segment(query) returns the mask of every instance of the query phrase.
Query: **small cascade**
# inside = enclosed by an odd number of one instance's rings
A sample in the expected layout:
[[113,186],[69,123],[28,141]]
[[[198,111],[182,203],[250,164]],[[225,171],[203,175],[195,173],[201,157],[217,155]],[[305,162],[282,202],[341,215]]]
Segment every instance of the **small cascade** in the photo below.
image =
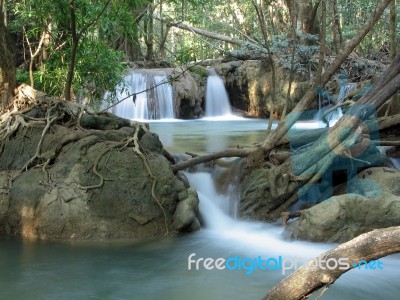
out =
[[236,248],[235,253],[239,251],[253,251],[259,255],[264,251],[268,250],[269,255],[296,255],[301,252],[305,257],[312,257],[320,254],[322,248],[328,249],[330,246],[321,246],[318,248],[311,248],[307,242],[303,242],[295,241],[296,247],[288,247],[287,242],[282,239],[281,235],[282,229],[273,225],[254,221],[247,221],[238,219],[231,215],[229,207],[231,202],[235,201],[232,196],[229,190],[227,194],[220,194],[217,190],[211,174],[206,172],[188,173],[184,172],[191,186],[196,189],[200,200],[199,208],[206,227],[207,236],[212,238],[214,244],[218,243],[227,247],[231,250]]
[[174,119],[174,110],[172,92],[172,88],[169,83],[165,84],[167,80],[167,75],[158,75],[153,77],[153,81],[151,86],[156,86],[156,88],[149,91],[148,104],[149,110],[148,115],[148,119]]
[[209,75],[207,79],[206,96],[206,108],[205,117],[215,117],[228,116],[232,115],[232,111],[227,92],[226,91],[223,80],[218,75],[214,69],[209,69]]
[[[357,83],[347,83],[345,84],[341,84],[338,96],[336,100],[332,99],[333,98],[328,96],[330,95],[326,95],[325,96],[326,92],[319,94],[318,103],[318,111],[315,117],[316,120],[321,121],[325,121],[332,125],[335,122],[342,117],[343,114],[341,106],[335,110],[324,116],[324,112],[328,109],[337,104],[342,103],[346,96],[357,87]],[[322,108],[322,103],[324,99],[328,99],[328,105]]]
[[199,207],[207,227],[213,230],[221,231],[228,230],[232,225],[234,221],[228,214],[230,203],[230,199],[228,195],[220,195],[217,191],[210,173],[204,172],[198,172],[194,173],[185,173],[185,175],[189,181],[191,186],[197,190],[200,202]]
[[[117,87],[116,102],[120,101],[125,98],[128,98],[111,108],[112,113],[124,118],[138,120],[147,120],[172,119],[175,117],[174,110],[172,86],[167,81],[167,76],[164,72],[157,70],[132,70],[124,77],[124,82]],[[129,96],[134,94],[136,96]]]
[[398,170],[400,170],[400,158],[389,157],[388,159],[392,167]]
[[341,85],[338,96],[337,101],[337,103],[342,103],[346,96],[357,87],[357,83],[349,83]]

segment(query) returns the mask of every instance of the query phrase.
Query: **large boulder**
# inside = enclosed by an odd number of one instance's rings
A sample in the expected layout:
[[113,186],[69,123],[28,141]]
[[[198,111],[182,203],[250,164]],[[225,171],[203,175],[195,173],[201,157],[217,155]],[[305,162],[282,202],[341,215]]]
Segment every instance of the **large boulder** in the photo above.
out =
[[290,166],[286,164],[281,166],[281,168],[270,168],[267,166],[264,167],[260,161],[259,163],[255,163],[256,167],[254,167],[248,172],[242,167],[241,174],[240,189],[239,212],[240,216],[244,218],[263,221],[272,221],[271,214],[274,209],[285,202],[290,194],[294,192],[297,186],[290,176]]
[[299,218],[287,226],[287,233],[291,238],[308,240],[320,242],[345,242],[363,233],[379,228],[383,228],[400,225],[400,197],[383,191],[380,196],[371,198],[357,194],[346,194],[333,197],[325,201],[306,210],[301,211]]
[[188,71],[183,68],[177,68],[172,71],[170,76],[175,79],[172,82],[174,94],[175,110],[179,118],[188,119],[193,119],[201,117],[203,114],[202,106],[205,92],[205,84],[207,76],[207,69],[197,66]]
[[[162,146],[157,136],[148,131],[145,125],[139,123],[110,130],[88,129],[74,127],[69,116],[52,125],[44,135],[41,146],[38,147],[44,128],[41,124],[17,130],[7,141],[3,140],[0,158],[0,233],[40,239],[105,239],[154,237],[199,229],[198,212],[198,201],[196,193],[187,191],[184,185],[173,173],[169,162],[162,154]],[[57,109],[64,107],[61,101]],[[66,121],[70,127],[62,125]]]
[[[284,108],[287,97],[287,93],[289,85],[289,71],[279,67],[275,69],[276,87],[275,103],[272,100],[272,72],[271,65],[265,61],[257,60],[248,60],[244,61],[233,61],[219,64],[215,66],[217,72],[224,80],[227,91],[232,105],[236,108],[246,112],[248,115],[256,117],[267,117],[271,111],[277,115],[281,114]],[[296,76],[292,85],[292,90],[290,100],[288,103],[288,111],[291,111],[310,86],[308,80]]]
[[349,192],[361,194],[366,195],[372,191],[387,192],[395,195],[400,196],[400,171],[396,169],[387,167],[370,167],[372,168],[365,169],[360,172],[355,179],[351,180],[348,184],[343,184],[338,187],[335,192],[337,194],[343,194]]

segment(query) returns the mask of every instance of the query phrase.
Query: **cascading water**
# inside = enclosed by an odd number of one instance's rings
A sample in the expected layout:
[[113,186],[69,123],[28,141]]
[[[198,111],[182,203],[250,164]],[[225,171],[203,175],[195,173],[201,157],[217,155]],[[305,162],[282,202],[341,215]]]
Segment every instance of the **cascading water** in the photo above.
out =
[[[317,256],[326,251],[332,249],[335,245],[329,244],[313,243],[301,241],[288,241],[283,239],[281,235],[281,227],[259,222],[246,221],[232,218],[223,208],[228,206],[227,202],[231,201],[229,194],[223,196],[217,192],[211,174],[203,172],[199,173],[185,173],[190,183],[198,192],[200,203],[200,210],[206,226],[201,235],[205,242],[216,248],[221,248],[221,257],[226,257],[254,259],[257,257],[310,259]],[[375,292],[374,288],[370,288],[371,281],[377,286],[385,286],[385,293],[391,295],[396,293],[396,286],[391,283],[389,278],[395,278],[397,274],[397,268],[399,264],[398,256],[393,256],[389,258],[379,259],[385,264],[384,276],[378,275],[376,271],[366,270],[354,270],[343,275],[335,282],[329,294],[323,296],[328,300],[339,299],[378,299],[380,292]],[[251,282],[258,282],[260,277],[263,284],[268,280],[277,282],[283,278],[282,274],[277,271],[254,270],[248,277],[240,276],[240,280],[245,280],[250,277]],[[195,244],[192,251],[198,257],[203,257],[210,252]],[[232,278],[227,270],[223,275],[216,273],[214,280],[223,277]],[[229,292],[233,287],[230,278],[227,283]],[[209,278],[214,273],[206,273],[205,278]],[[218,255],[215,251],[210,255]],[[251,288],[245,290],[250,293]],[[232,294],[231,298],[236,298]]]
[[[235,218],[235,213],[231,208],[236,200],[233,194],[238,192],[229,189],[225,195],[217,192],[214,181],[211,174],[206,172],[198,172],[196,173],[184,173],[189,181],[191,186],[197,190],[199,197],[200,203],[199,207],[209,235],[219,238],[222,242],[231,244],[240,251],[248,251],[249,247],[253,250],[260,253],[268,250],[270,253],[292,255],[296,255],[300,250],[306,257],[311,257],[320,254],[322,247],[325,251],[331,247],[328,245],[323,245],[319,248],[311,248],[309,243],[298,241],[296,243],[296,249],[287,247],[287,242],[280,237],[280,231],[279,227],[264,223],[241,220]],[[274,245],[273,250],[270,245]]]
[[[112,112],[117,115],[124,118],[138,120],[172,119],[175,117],[174,110],[172,87],[167,81],[167,75],[164,73],[157,70],[132,70],[129,74],[124,77],[124,82],[117,87],[116,103],[117,102],[125,98],[127,98],[113,107],[112,108]],[[136,96],[129,96],[134,94]]]
[[[236,300],[249,299],[261,299],[266,292],[292,271],[282,274],[281,270],[267,270],[257,269],[248,275],[243,270],[207,270],[202,260],[198,271],[193,264],[192,269],[188,270],[188,258],[191,253],[196,253],[195,258],[247,258],[256,259],[259,255],[263,258],[312,258],[336,245],[284,240],[282,236],[283,226],[235,219],[230,212],[231,203],[237,200],[229,189],[221,189],[221,179],[225,179],[225,174],[218,175],[214,169],[213,173],[187,173],[192,186],[199,190],[201,211],[206,227],[197,232],[176,238],[108,241],[70,241],[61,243],[26,241],[0,236],[0,256],[8,259],[0,259],[1,298],[17,300],[34,299],[53,299],[60,298],[81,300],[94,299],[161,299],[169,300],[226,299]],[[168,132],[171,144],[166,148],[171,152],[189,151],[201,153],[208,150],[204,143],[213,142],[205,138],[210,135],[226,137],[226,146],[233,147],[239,143],[253,144],[265,137],[266,120],[247,119],[239,122],[225,121],[217,123],[202,120],[175,122],[154,122],[150,125],[153,132],[157,132],[163,141]],[[351,270],[335,281],[323,295],[323,300],[354,300],[397,299],[400,292],[398,281],[400,262],[399,254],[383,258],[384,270]],[[49,284],[49,277],[56,279]],[[220,194],[221,190],[229,192]]]
[[148,115],[149,119],[174,119],[174,112],[172,92],[172,86],[168,83],[164,83],[168,80],[166,75],[157,75],[153,77],[153,81],[152,86],[155,86],[156,88],[149,91],[148,103],[149,109]]
[[146,119],[148,114],[147,105],[147,93],[145,92],[136,95],[136,97],[134,100],[128,95],[142,91],[146,90],[147,82],[147,77],[139,73],[134,73],[132,72],[124,78],[124,83],[116,89],[118,89],[116,101],[129,97],[125,100],[119,103],[112,108],[112,112],[117,115],[124,118],[131,119]]
[[214,69],[209,69],[209,75],[207,79],[206,96],[206,108],[205,117],[215,117],[228,116],[232,115],[232,111],[227,92],[226,91],[223,80],[220,78]]
[[326,109],[326,107],[322,107],[322,103],[325,97],[324,96],[328,99],[328,104],[327,108],[329,108],[333,105],[342,103],[346,96],[353,90],[357,87],[357,83],[346,83],[340,85],[340,88],[338,96],[336,100],[337,101],[333,100],[328,96],[323,94],[325,94],[325,92],[319,94],[318,103],[318,111],[315,118],[319,121],[323,119],[323,118],[331,125],[341,118],[343,114],[342,110],[340,107],[323,117],[324,112]]
[[337,100],[337,103],[342,103],[346,96],[357,87],[357,83],[349,83],[341,85]]

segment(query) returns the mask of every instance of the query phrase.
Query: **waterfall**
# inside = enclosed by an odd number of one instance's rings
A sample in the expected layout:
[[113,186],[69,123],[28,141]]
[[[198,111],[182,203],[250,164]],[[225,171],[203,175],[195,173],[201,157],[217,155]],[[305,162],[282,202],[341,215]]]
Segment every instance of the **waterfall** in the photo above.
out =
[[229,229],[232,225],[234,221],[228,214],[229,200],[230,202],[229,196],[225,195],[218,194],[215,187],[213,180],[210,174],[206,172],[198,172],[196,173],[185,173],[185,174],[189,181],[191,186],[197,190],[199,197],[200,202],[199,207],[207,227],[217,231],[221,231]]
[[[357,87],[357,83],[347,83],[345,84],[340,84],[340,88],[338,96],[336,100],[329,96],[326,91],[319,93],[318,102],[318,111],[315,117],[315,119],[319,121],[323,119],[323,114],[326,109],[331,107],[336,104],[342,103],[346,96],[353,90]],[[334,111],[326,115],[325,120],[329,123],[333,122],[330,126],[343,116],[342,108],[339,107]],[[328,99],[328,106],[322,108],[322,103],[325,98]]]
[[[117,88],[117,92],[115,102],[121,101],[122,99],[127,98],[110,109],[115,114],[126,119],[143,120],[172,119],[175,117],[174,110],[172,86],[167,81],[167,76],[164,72],[157,70],[131,70],[125,77],[123,81]],[[129,96],[134,94],[136,96]]]
[[279,255],[297,255],[297,253],[301,253],[308,257],[316,256],[322,252],[321,249],[328,250],[330,245],[322,245],[317,248],[311,248],[309,243],[300,241],[292,242],[297,246],[294,248],[288,247],[287,242],[283,240],[280,235],[282,231],[280,227],[260,222],[243,220],[238,219],[231,215],[229,207],[232,201],[232,193],[221,194],[217,192],[211,173],[202,172],[192,173],[185,172],[185,175],[189,181],[190,185],[197,190],[200,202],[199,209],[206,226],[204,230],[208,237],[212,239],[214,243],[220,243],[226,246],[229,245],[231,250],[235,248],[247,251],[250,249],[258,254],[266,250],[270,253],[279,253]]
[[357,87],[357,83],[349,83],[345,84],[342,84],[340,88],[337,100],[337,103],[342,103],[345,97],[352,91]]
[[164,84],[167,80],[167,75],[157,75],[153,77],[153,81],[151,86],[156,86],[156,88],[149,91],[150,97],[148,97],[148,104],[151,109],[149,111],[149,115],[148,119],[174,119],[174,112],[172,92],[172,88],[170,84]]
[[207,79],[206,96],[206,110],[205,117],[213,117],[228,116],[232,115],[232,111],[228,96],[225,88],[223,80],[218,76],[214,69],[209,69],[209,75]]

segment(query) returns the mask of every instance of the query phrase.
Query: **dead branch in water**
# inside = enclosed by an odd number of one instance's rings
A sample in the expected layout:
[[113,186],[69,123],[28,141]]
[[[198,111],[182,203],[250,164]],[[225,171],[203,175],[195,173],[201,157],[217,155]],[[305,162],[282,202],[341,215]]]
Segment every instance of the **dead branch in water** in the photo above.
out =
[[184,162],[173,165],[172,168],[173,172],[177,172],[185,169],[192,166],[207,162],[226,157],[247,157],[251,152],[252,154],[252,150],[244,149],[230,149],[219,152],[217,152],[204,155],[195,157]]

